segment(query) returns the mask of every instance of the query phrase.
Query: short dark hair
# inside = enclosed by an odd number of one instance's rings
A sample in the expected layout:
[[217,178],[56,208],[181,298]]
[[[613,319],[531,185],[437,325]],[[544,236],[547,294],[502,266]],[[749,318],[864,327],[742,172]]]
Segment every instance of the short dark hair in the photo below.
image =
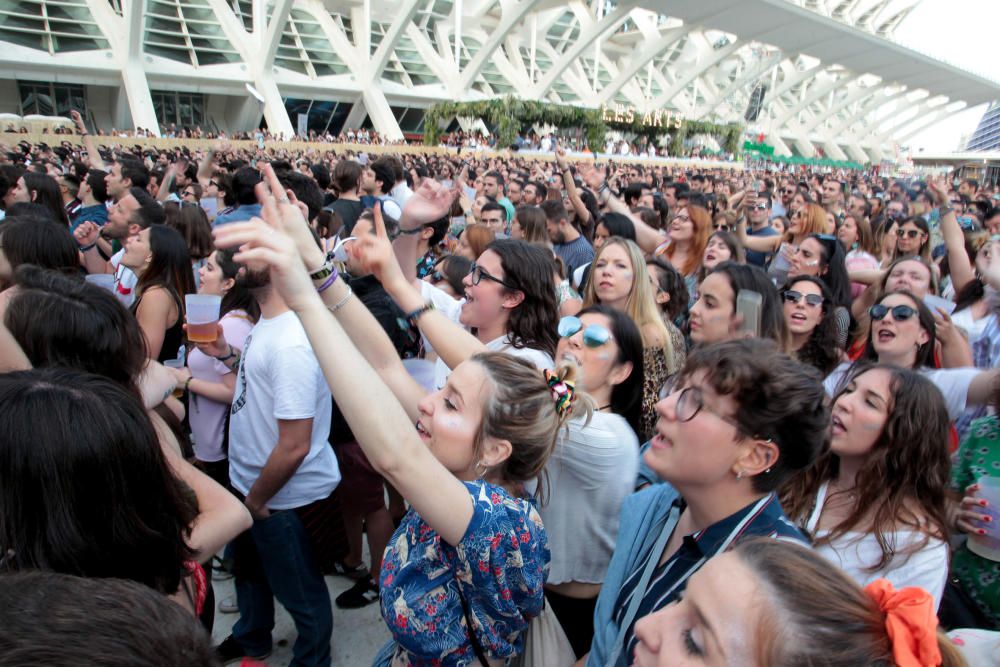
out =
[[636,240],[635,229],[635,225],[629,217],[623,214],[614,212],[607,212],[600,216],[597,225],[603,225],[608,231],[610,236],[617,236],[634,242]]
[[735,418],[743,437],[770,439],[779,448],[779,459],[770,464],[769,471],[752,477],[753,489],[759,493],[773,491],[796,473],[811,466],[823,450],[827,441],[830,415],[820,374],[815,368],[802,364],[779,350],[772,340],[752,338],[722,342],[694,348],[690,354],[678,380],[682,382],[696,373],[704,372],[706,382],[720,395],[729,396],[736,405]]
[[210,638],[191,613],[164,595],[138,583],[122,579],[80,577],[41,571],[31,571],[0,575],[0,627],[5,628],[0,638],[0,666],[43,664],[52,667],[69,667],[84,664],[126,667],[155,664],[164,667],[215,667],[219,664],[212,649]]
[[548,188],[543,182],[539,181],[531,181],[526,185],[532,185],[535,189],[538,197],[544,202],[547,198]]
[[255,189],[256,185],[262,181],[259,172],[251,167],[247,166],[239,168],[233,175],[232,180],[232,187],[236,202],[240,206],[257,204],[257,199]]
[[135,224],[144,229],[156,225],[160,225],[165,223],[166,217],[165,211],[158,201],[142,188],[134,186],[128,192],[137,200],[139,207],[132,215],[129,220],[129,224]]
[[328,189],[331,183],[331,177],[330,170],[323,164],[314,164],[310,166],[310,170],[316,183],[321,190],[325,190]]
[[314,220],[323,207],[323,194],[316,182],[303,174],[294,170],[280,174],[279,179],[283,187],[292,190],[298,200],[306,204],[310,221]]
[[506,218],[506,212],[503,206],[496,202],[496,200],[491,199],[481,207],[481,213],[489,211],[500,211]]
[[129,154],[123,154],[114,161],[120,165],[122,178],[129,179],[133,187],[144,188],[149,184],[149,171],[140,159]]
[[396,182],[394,166],[390,160],[386,158],[380,158],[372,163],[370,167],[374,173],[375,177],[375,181],[381,185],[381,190],[384,195],[388,195],[394,187]]
[[87,171],[85,180],[92,192],[94,199],[101,203],[105,203],[109,197],[107,190],[106,177],[106,172],[98,169],[91,169]]
[[505,191],[506,187],[506,183],[504,178],[500,172],[494,170],[488,172],[484,175],[484,179],[490,177],[494,178],[497,182],[500,188]]
[[556,223],[562,220],[568,220],[569,216],[561,200],[557,200],[545,199],[539,206],[544,212],[548,221]]
[[651,188],[650,184],[641,182],[633,182],[626,187],[624,193],[625,204],[631,207],[637,205],[638,202],[642,195],[642,190],[650,190]]

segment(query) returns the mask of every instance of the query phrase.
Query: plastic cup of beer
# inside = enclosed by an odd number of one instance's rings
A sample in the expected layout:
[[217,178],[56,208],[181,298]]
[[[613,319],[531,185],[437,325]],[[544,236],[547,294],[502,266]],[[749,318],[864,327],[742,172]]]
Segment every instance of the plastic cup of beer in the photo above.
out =
[[191,342],[200,343],[214,342],[217,338],[217,326],[221,304],[221,295],[212,295],[190,294],[185,296],[187,331],[187,337]]
[[991,517],[991,522],[981,522],[980,526],[986,531],[984,535],[970,534],[968,541],[969,550],[984,558],[995,561],[1000,561],[1000,478],[996,477],[983,476],[976,481],[979,486],[976,496],[987,501],[987,507],[975,507],[976,511]]
[[[184,368],[186,364],[184,359],[177,358],[179,359],[169,359],[163,362],[163,365],[169,368],[177,370]],[[179,398],[183,397],[183,389],[179,388],[175,388],[172,393],[175,398]]]

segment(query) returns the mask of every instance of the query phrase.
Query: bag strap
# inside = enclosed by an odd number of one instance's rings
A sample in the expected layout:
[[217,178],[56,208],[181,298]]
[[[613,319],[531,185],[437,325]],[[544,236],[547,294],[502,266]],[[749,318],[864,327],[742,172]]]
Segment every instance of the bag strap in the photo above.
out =
[[640,579],[633,591],[629,605],[620,625],[610,658],[607,664],[612,665],[616,663],[622,650],[622,644],[628,628],[635,617],[653,573],[657,566],[659,559],[658,555],[662,554],[667,542],[677,526],[681,510],[678,505],[674,504],[660,533],[650,552],[646,566]]
[[456,589],[461,602],[462,607],[467,626],[467,632],[475,654],[483,667],[491,667],[485,655],[484,651],[475,634],[471,618],[469,606],[461,590],[461,585],[456,574]]

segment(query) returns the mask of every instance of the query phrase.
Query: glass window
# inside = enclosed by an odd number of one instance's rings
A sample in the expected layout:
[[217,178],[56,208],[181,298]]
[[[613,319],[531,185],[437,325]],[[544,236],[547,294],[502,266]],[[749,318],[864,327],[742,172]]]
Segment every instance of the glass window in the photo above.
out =
[[160,125],[165,126],[174,125],[178,127],[194,128],[203,124],[205,116],[205,96],[197,93],[181,93],[169,91],[151,91],[155,114]]

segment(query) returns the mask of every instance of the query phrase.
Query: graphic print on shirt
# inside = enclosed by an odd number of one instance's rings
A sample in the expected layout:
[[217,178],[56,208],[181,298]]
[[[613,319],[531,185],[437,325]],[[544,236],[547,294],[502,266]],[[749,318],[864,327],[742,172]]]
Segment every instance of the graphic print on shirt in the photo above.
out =
[[235,415],[245,406],[247,389],[246,372],[245,360],[249,351],[252,340],[252,332],[246,337],[242,354],[241,361],[239,368],[239,373],[238,384],[241,390],[239,396],[232,404],[231,415]]

